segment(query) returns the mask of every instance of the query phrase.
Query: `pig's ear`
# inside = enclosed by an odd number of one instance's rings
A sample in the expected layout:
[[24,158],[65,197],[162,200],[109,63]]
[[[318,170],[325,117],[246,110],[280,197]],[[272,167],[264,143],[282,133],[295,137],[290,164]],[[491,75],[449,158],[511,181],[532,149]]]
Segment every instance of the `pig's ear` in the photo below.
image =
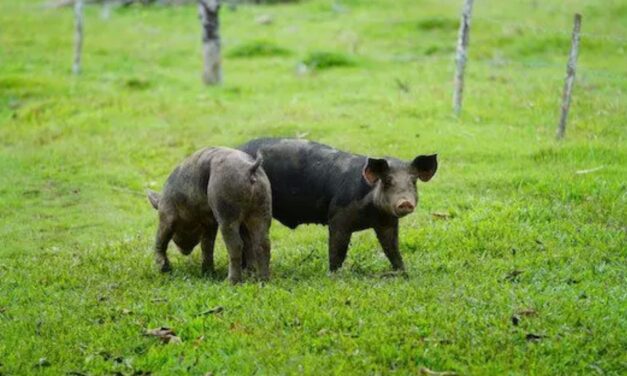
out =
[[410,173],[418,177],[422,181],[426,182],[430,180],[436,172],[438,167],[437,158],[437,153],[432,155],[421,155],[416,157],[411,164],[410,169]]
[[368,158],[362,172],[362,175],[368,184],[372,186],[373,185],[386,174],[389,169],[389,165],[385,159]]

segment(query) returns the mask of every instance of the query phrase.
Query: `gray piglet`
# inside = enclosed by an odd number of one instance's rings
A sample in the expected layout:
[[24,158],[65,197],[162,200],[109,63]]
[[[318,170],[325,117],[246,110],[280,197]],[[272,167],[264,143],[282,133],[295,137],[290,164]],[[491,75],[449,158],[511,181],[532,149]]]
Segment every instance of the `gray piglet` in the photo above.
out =
[[265,280],[269,279],[270,243],[268,235],[272,217],[271,190],[269,181],[261,165],[262,159],[259,154],[256,159],[241,151],[222,147],[201,149],[180,164],[170,175],[161,194],[148,190],[148,197],[152,205],[159,212],[159,223],[155,244],[155,261],[162,272],[169,272],[171,268],[166,252],[169,241],[173,240],[183,254],[188,255],[198,243],[202,245],[202,273],[214,273],[213,253],[216,235],[219,226],[229,254],[229,266],[228,279],[233,283],[241,282],[243,261],[256,267],[258,278]]

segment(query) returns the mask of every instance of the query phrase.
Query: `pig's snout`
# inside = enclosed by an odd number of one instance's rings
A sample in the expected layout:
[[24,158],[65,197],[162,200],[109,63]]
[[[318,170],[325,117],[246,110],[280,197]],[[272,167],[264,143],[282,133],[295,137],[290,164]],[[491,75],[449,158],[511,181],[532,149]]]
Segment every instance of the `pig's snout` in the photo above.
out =
[[398,201],[395,207],[395,213],[400,217],[407,215],[413,212],[415,208],[415,204],[414,204],[408,200],[404,199]]

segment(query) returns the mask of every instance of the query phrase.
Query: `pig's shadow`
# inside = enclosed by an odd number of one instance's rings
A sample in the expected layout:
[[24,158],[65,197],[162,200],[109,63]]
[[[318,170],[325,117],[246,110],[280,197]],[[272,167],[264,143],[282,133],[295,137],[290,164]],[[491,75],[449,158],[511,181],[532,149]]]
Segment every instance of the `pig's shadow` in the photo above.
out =
[[[333,273],[329,273],[325,252],[312,251],[307,253],[305,257],[301,255],[294,255],[284,258],[279,262],[273,262],[271,266],[271,275],[270,284],[273,280],[301,282],[323,278],[342,279],[374,279],[403,278],[407,279],[408,275],[402,272],[394,272],[389,269],[389,265],[376,263],[361,263],[365,260],[347,260],[343,268]],[[173,270],[168,275],[175,280],[182,279],[187,280],[204,281],[212,283],[222,283],[226,281],[228,274],[228,260],[217,258],[214,272],[208,275],[202,274],[200,258],[193,255],[188,256],[178,255],[171,258]],[[243,273],[243,283],[258,282],[253,269],[245,269]]]

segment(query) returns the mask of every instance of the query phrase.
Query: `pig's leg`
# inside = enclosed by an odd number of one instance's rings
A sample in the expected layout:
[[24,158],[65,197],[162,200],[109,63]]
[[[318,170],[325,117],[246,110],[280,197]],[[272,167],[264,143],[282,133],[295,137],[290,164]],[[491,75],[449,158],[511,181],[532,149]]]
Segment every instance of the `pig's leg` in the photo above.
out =
[[338,270],[342,265],[346,258],[347,253],[352,233],[338,226],[329,225],[329,266],[331,272]]
[[398,241],[398,220],[394,223],[382,225],[375,227],[376,234],[385,254],[391,263],[394,270],[403,271],[405,267],[399,250]]
[[221,224],[221,232],[225,243],[228,250],[230,262],[229,263],[229,269],[228,278],[231,283],[235,284],[241,281],[242,277],[242,260],[243,242],[239,233],[240,227],[240,223],[236,222],[225,223]]
[[261,259],[263,264],[260,268],[259,276],[263,280],[269,280],[270,276],[270,270],[271,248],[271,244],[267,234],[264,234],[261,244],[260,251],[262,255]]
[[218,228],[218,224],[211,224],[207,226],[207,227],[201,238],[202,260],[202,274],[214,274],[214,246]]
[[169,260],[167,256],[167,250],[168,244],[171,239],[173,235],[173,232],[171,223],[162,219],[159,224],[158,230],[156,235],[155,246],[155,261],[157,265],[161,272],[167,272],[171,271],[171,266]]
[[242,239],[243,243],[242,260],[242,268],[246,270],[249,266],[254,265],[254,259],[252,253],[252,247],[251,240],[249,232],[245,226],[240,226],[240,235]]
[[268,238],[268,233],[270,224],[262,219],[256,218],[252,218],[247,221],[247,225],[250,238],[251,254],[252,258],[249,261],[249,265],[255,265],[257,275],[260,280],[268,280],[270,275],[270,242]]

